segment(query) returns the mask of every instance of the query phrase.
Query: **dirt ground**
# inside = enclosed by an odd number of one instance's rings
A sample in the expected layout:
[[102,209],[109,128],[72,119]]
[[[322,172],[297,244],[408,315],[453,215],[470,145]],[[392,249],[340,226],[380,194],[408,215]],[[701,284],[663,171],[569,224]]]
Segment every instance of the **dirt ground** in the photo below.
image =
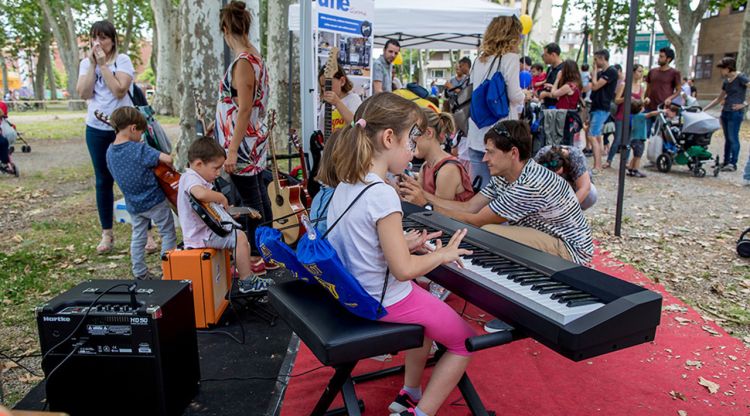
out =
[[[599,191],[599,201],[586,214],[592,226],[599,249],[610,253],[616,258],[641,270],[651,279],[664,285],[667,290],[698,310],[705,317],[714,321],[750,346],[750,261],[736,256],[735,243],[741,231],[750,226],[750,187],[741,185],[742,172],[750,151],[750,126],[742,131],[743,137],[739,171],[701,178],[694,178],[684,166],[677,166],[668,174],[657,172],[653,167],[642,169],[649,177],[641,179],[626,177],[624,195],[622,237],[615,237],[614,231],[617,190],[617,164],[597,174],[593,179]],[[57,170],[61,172],[90,163],[84,139],[65,140],[30,140],[33,152],[25,154],[19,152],[14,156],[21,170],[21,178],[0,176],[0,182],[21,188],[31,178]],[[30,212],[9,214],[6,210],[0,210],[0,221],[4,234],[11,236],[48,214],[60,195],[83,194],[93,210],[93,176],[68,180],[62,173],[59,178],[42,187],[35,197],[38,208]],[[723,154],[723,137],[719,131],[714,137],[710,150],[715,154]],[[0,328],[2,336],[13,337],[14,328]],[[38,361],[35,357],[26,362],[38,371]],[[168,135],[178,134],[177,126],[169,126]],[[27,345],[34,343],[31,338],[22,341]]]

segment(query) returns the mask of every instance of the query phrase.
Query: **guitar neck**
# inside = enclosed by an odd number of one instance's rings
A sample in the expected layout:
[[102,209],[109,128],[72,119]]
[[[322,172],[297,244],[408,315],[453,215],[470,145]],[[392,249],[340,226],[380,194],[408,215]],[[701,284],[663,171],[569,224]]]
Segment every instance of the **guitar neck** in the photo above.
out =
[[269,147],[272,159],[272,170],[274,182],[274,188],[278,196],[281,192],[281,187],[280,182],[278,166],[276,157],[275,152],[275,147],[273,139],[269,133],[267,140],[269,140]]
[[[324,139],[327,140],[331,136],[332,132],[332,116],[333,106],[327,102],[325,103],[324,118]],[[332,91],[332,79],[326,77],[324,87],[326,92]]]
[[291,139],[299,155],[300,159],[300,163],[303,175],[303,187],[307,188],[306,187],[308,182],[308,173],[306,164],[306,160],[305,156],[304,151],[300,145],[298,138],[296,134],[292,134]]

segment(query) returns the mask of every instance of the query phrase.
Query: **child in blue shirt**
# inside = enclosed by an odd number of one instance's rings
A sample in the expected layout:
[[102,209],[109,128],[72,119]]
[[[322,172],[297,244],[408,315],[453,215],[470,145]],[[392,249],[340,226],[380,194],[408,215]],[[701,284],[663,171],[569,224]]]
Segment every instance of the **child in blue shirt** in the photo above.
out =
[[155,278],[148,270],[145,260],[145,249],[149,224],[153,220],[157,227],[162,239],[161,254],[176,247],[176,236],[172,213],[164,193],[159,186],[152,170],[160,162],[172,166],[172,160],[169,154],[162,153],[140,141],[143,132],[148,125],[144,117],[135,107],[120,107],[110,115],[110,122],[116,133],[115,141],[108,148],[106,154],[107,166],[118,186],[124,195],[128,212],[131,216],[132,222],[131,250],[132,272],[136,279],[150,279]]
[[644,103],[640,100],[632,100],[631,105],[631,121],[630,146],[633,152],[633,156],[627,166],[627,175],[640,178],[646,177],[646,175],[639,171],[640,164],[640,160],[643,155],[647,138],[647,124],[646,120],[649,114],[642,112]]

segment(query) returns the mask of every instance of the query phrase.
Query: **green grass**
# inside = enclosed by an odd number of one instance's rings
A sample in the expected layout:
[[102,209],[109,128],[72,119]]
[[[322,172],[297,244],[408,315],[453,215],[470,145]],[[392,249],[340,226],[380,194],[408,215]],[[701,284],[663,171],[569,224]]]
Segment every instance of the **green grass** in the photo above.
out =
[[85,117],[44,121],[33,121],[13,120],[18,130],[25,139],[67,139],[80,138],[84,137],[85,131]]
[[165,125],[178,125],[180,121],[180,117],[178,116],[177,116],[156,115],[155,117],[160,124]]

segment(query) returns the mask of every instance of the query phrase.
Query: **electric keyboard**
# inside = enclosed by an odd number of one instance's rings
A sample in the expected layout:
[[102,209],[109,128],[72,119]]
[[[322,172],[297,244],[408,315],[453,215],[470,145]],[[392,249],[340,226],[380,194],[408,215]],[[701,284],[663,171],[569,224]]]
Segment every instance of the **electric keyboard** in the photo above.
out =
[[578,361],[653,340],[660,318],[662,298],[660,294],[600,272],[543,252],[431,211],[404,210],[409,213],[403,222],[404,230],[412,228],[444,232],[440,239],[445,244],[457,229],[467,228],[468,232],[460,247],[473,250],[473,254],[463,257],[463,269],[454,264],[443,265],[430,272],[427,277],[478,307],[512,325],[518,330],[572,360]]

